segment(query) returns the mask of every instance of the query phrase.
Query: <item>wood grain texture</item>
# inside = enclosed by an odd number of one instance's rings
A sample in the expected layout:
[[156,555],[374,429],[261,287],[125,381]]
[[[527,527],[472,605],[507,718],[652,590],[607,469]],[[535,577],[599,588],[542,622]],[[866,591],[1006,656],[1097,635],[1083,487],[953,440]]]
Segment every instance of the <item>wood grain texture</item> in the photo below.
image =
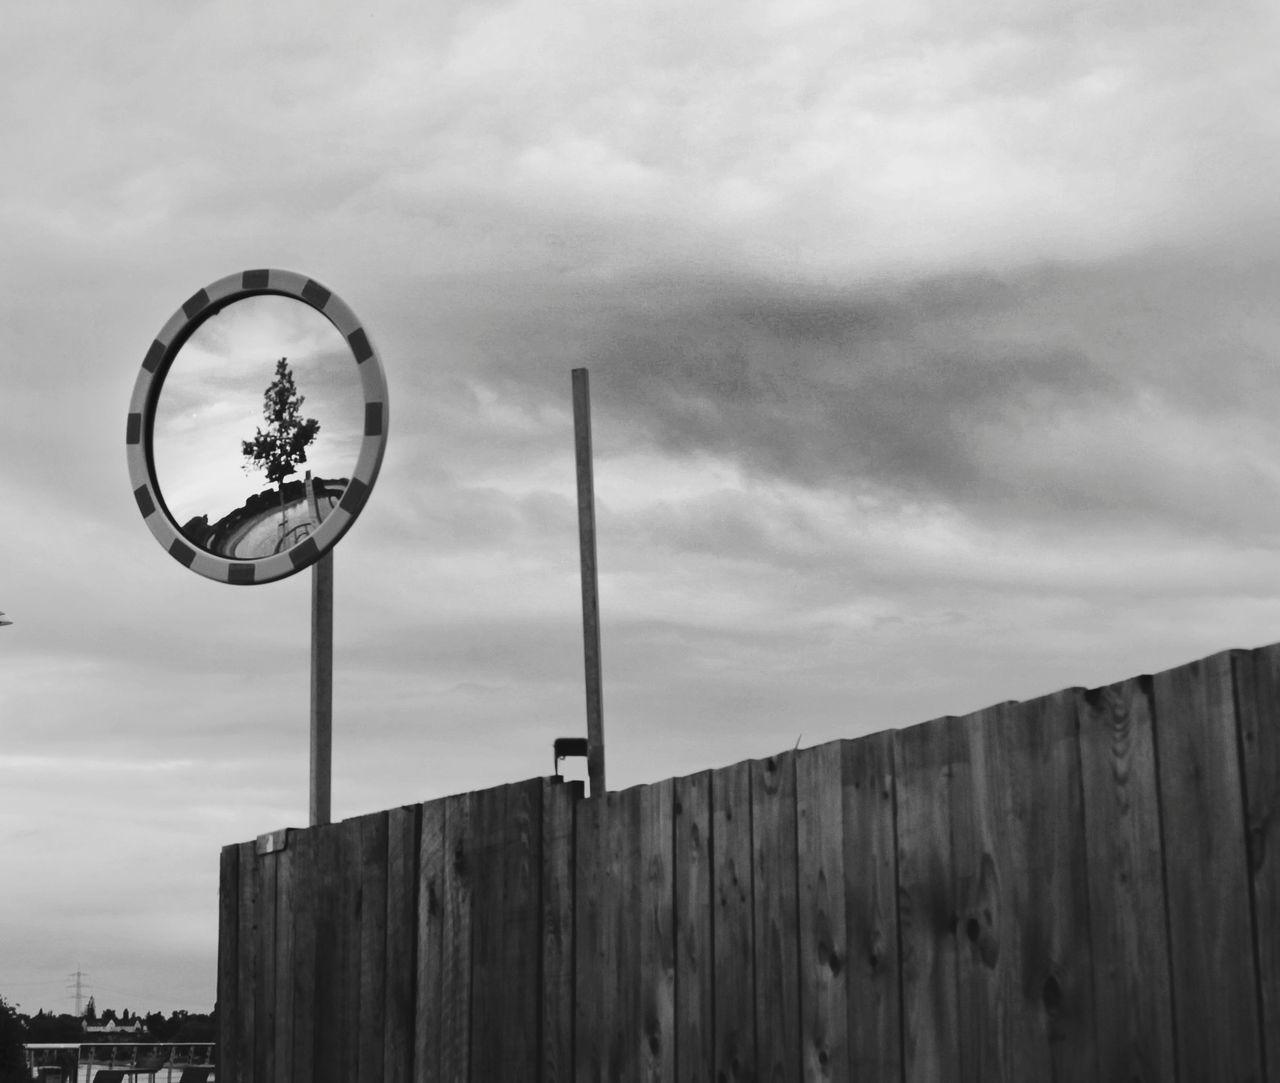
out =
[[846,899],[849,1077],[868,1083],[897,1083],[902,1074],[901,1037],[901,1010],[894,789],[893,735],[888,731],[842,743],[843,874]]
[[387,819],[386,968],[383,1064],[385,1083],[411,1083],[413,1076],[414,1029],[414,987],[416,974],[417,922],[416,906],[420,805],[390,809]]
[[262,1063],[257,1032],[267,1025],[262,999],[258,993],[262,979],[258,959],[259,937],[256,924],[260,921],[259,902],[260,878],[255,842],[247,842],[238,847],[238,887],[239,891],[238,970],[240,977],[240,1017],[238,1029],[238,1060],[240,1079],[246,1083],[266,1083],[259,1067]]
[[952,731],[950,788],[953,902],[957,916],[957,1019],[959,1058],[955,1078],[966,1083],[1003,1083],[1010,1078],[1014,1005],[1006,994],[1011,958],[1017,954],[1017,916],[1011,901],[1012,861],[1017,848],[1008,829],[997,832],[996,822],[1001,814],[994,805],[1001,799],[992,786],[1005,783],[1008,768],[997,737],[990,732],[1006,719],[1003,704],[960,718]]
[[316,1001],[313,1067],[316,1083],[348,1083],[342,1078],[341,1050],[342,1032],[350,1026],[343,1015],[343,978],[342,967],[344,926],[341,921],[343,890],[342,859],[342,825],[325,825],[313,828],[317,858],[316,935]]
[[219,861],[218,1038],[222,1075],[234,1083],[477,1080],[851,1080],[1276,1080],[1280,1022],[1280,647],[1224,654],[1163,674],[1089,692],[1073,691],[585,800],[571,787],[535,780],[307,830],[224,849]]
[[436,1083],[440,1080],[443,996],[444,945],[443,941],[445,878],[447,861],[446,800],[441,799],[421,805],[421,823],[418,854],[416,1001],[414,1015],[414,1083]]
[[287,832],[288,843],[285,848],[271,855],[275,865],[276,890],[273,943],[274,1022],[272,1036],[274,1066],[270,1078],[290,1082],[294,1077],[293,1046],[296,979],[296,899],[295,882],[298,832]]
[[218,1010],[217,1061],[223,1083],[239,1083],[242,1075],[239,1043],[241,980],[239,965],[239,850],[237,845],[226,845],[220,852],[219,877],[219,931],[217,965],[217,1004]]
[[254,921],[254,953],[257,978],[255,985],[256,1017],[255,1042],[255,1063],[264,1080],[276,1080],[277,1023],[276,1010],[276,911],[279,852],[255,856],[258,883]]
[[1099,1078],[1154,1083],[1174,1079],[1172,1000],[1164,894],[1150,678],[1138,678],[1080,694],[1077,705],[1090,902],[1089,919],[1093,957],[1095,1024]]
[[606,923],[604,893],[608,872],[606,826],[608,822],[606,797],[602,796],[581,801],[576,808],[574,852],[576,893],[574,912],[575,970],[575,996],[574,1051],[575,1077],[578,1083],[590,1083],[607,1081],[605,1035],[607,1023],[605,999],[610,977],[608,965],[610,947],[605,942]]
[[474,880],[472,942],[472,1036],[471,1071],[473,1080],[529,1078],[538,1064],[538,955],[540,943],[541,783],[535,779],[475,794],[475,851],[479,862]]
[[640,1077],[642,1029],[640,988],[637,980],[640,963],[640,910],[636,904],[637,880],[641,851],[640,837],[642,786],[605,795],[606,871],[602,886],[601,931],[605,948],[604,965],[606,970],[602,1001],[605,1048],[606,1079],[618,1083],[635,1083]]
[[961,721],[965,752],[955,762],[967,764],[967,801],[961,801],[953,784],[953,834],[961,938],[958,963],[962,1076],[974,1080],[1070,1079],[1090,1080],[1094,1077],[1092,987],[1082,821],[1081,817],[1074,695],[1069,692],[1022,704],[1002,704]]
[[1249,870],[1253,899],[1254,931],[1266,1076],[1273,1083],[1280,1083],[1280,647],[1274,645],[1235,656],[1235,666],[1241,760],[1245,800],[1245,819]]
[[846,911],[843,790],[843,742],[832,742],[795,753],[796,829],[797,834],[800,1043],[804,1080],[841,1080],[850,1078],[848,1030],[849,1018],[849,946]]
[[1187,1079],[1258,1080],[1263,1070],[1253,947],[1250,894],[1235,712],[1232,652],[1224,652],[1201,661],[1156,675],[1154,682],[1158,772],[1174,995],[1175,1031],[1180,1076]]
[[386,811],[365,815],[349,823],[360,832],[360,900],[358,912],[359,944],[359,968],[358,1083],[384,1083],[384,1044],[388,922],[387,917],[388,818]]
[[751,788],[756,1000],[756,1044],[760,1083],[793,1080],[802,1070],[800,1042],[800,1014],[796,823],[795,759],[790,752],[752,762]]
[[363,834],[359,819],[349,819],[338,824],[339,867],[338,872],[339,893],[337,915],[340,998],[338,1060],[342,1083],[359,1083],[361,1033],[361,913],[363,902]]
[[1078,732],[1077,705],[1082,689],[1071,689],[1022,704],[1014,732],[1005,734],[1015,761],[1008,793],[1010,813],[1023,828],[1019,833],[1018,913],[1025,915],[1018,925],[1023,971],[1014,987],[1020,994],[1022,1032],[1031,1045],[1030,1062],[1048,1065],[1049,1078],[1066,1083],[1090,1081],[1097,1077],[1093,960],[1089,913],[1088,868]]
[[951,799],[956,718],[947,717],[894,732],[895,797],[898,867],[898,906],[900,941],[903,1079],[909,1083],[924,1083],[955,1077],[960,1058],[957,994],[957,910],[953,882]]
[[640,844],[635,867],[633,904],[638,907],[639,928],[638,933],[639,960],[638,1077],[646,1083],[661,1083],[676,1079],[675,1000],[676,967],[675,962],[673,823],[674,786],[670,779],[640,789],[637,834]]
[[712,897],[711,775],[710,771],[674,780],[673,784],[675,969],[675,1037],[677,1066],[675,1078],[682,1083],[697,1083],[714,1078],[713,986]]
[[544,782],[542,792],[542,961],[539,1003],[541,1014],[541,1083],[570,1083],[574,1078],[574,915],[575,879],[574,854],[576,809],[581,799],[581,784],[572,785]]
[[504,980],[502,1079],[534,1075],[540,1059],[539,1044],[540,950],[542,945],[541,872],[543,863],[542,780],[530,779],[506,787],[503,920],[504,933],[502,965]]
[[473,873],[472,877],[470,1074],[473,1079],[500,1079],[501,1046],[503,1042],[505,976],[503,968],[505,871],[503,835],[507,786],[477,792],[473,796]]
[[289,911],[292,923],[293,953],[292,976],[293,995],[290,1007],[292,1034],[289,1075],[284,1077],[296,1083],[311,1083],[315,1078],[314,1061],[317,983],[317,912],[318,880],[317,853],[318,833],[313,831],[297,831],[290,833],[291,875]]
[[470,1078],[472,971],[472,932],[474,883],[480,867],[480,858],[475,845],[475,795],[470,793],[446,798],[443,903],[441,939],[442,944],[439,1079],[453,1083],[466,1083]]
[[714,967],[714,1028],[715,1078],[718,1083],[748,1083],[757,1079],[755,972],[755,926],[753,918],[753,876],[751,804],[751,763],[744,762],[713,772],[711,789],[713,850],[712,865]]

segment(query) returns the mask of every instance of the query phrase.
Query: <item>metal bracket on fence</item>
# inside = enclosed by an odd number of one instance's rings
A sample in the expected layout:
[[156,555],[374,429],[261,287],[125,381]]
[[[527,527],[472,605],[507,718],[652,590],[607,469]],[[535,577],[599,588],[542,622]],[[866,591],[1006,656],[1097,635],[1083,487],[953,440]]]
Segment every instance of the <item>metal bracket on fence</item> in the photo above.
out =
[[559,777],[559,765],[561,760],[570,757],[588,757],[589,743],[587,738],[566,737],[554,739],[554,767],[553,774]]

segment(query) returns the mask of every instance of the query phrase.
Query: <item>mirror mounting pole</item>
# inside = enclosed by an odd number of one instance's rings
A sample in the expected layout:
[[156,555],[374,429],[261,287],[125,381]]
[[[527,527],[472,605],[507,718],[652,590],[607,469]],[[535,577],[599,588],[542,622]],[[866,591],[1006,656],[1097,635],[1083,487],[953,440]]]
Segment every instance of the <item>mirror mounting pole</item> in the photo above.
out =
[[572,380],[576,462],[583,620],[587,726],[587,761],[590,798],[600,797],[606,792],[602,689],[601,637],[600,632],[592,444],[588,369],[572,369]]
[[333,635],[333,550],[328,550],[313,564],[312,607],[310,758],[310,825],[315,826],[331,823],[332,735],[332,657]]

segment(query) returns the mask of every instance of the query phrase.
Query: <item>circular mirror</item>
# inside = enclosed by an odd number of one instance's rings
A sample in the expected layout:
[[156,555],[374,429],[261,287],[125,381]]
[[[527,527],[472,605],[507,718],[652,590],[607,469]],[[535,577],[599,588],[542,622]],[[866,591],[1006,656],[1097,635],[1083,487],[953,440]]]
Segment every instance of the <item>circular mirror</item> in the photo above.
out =
[[129,414],[126,444],[138,507],[157,538],[174,557],[201,574],[229,583],[266,583],[304,569],[332,547],[358,514],[376,477],[386,439],[386,388],[380,363],[367,334],[346,304],[319,283],[291,272],[268,270],[229,276],[196,293],[165,325],[143,361]]

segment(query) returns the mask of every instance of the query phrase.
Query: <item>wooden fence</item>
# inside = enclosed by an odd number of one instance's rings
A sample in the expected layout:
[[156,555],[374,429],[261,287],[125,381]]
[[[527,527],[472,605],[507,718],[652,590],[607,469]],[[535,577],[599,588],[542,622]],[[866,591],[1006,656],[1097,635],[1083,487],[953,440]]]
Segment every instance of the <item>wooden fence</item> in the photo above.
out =
[[1090,691],[1075,690],[581,800],[579,788],[537,779],[229,846],[222,851],[219,968],[219,1083],[465,1081],[949,1081],[1139,1080],[1154,1083],[1280,1079],[1280,646],[1225,653],[1160,674]]

